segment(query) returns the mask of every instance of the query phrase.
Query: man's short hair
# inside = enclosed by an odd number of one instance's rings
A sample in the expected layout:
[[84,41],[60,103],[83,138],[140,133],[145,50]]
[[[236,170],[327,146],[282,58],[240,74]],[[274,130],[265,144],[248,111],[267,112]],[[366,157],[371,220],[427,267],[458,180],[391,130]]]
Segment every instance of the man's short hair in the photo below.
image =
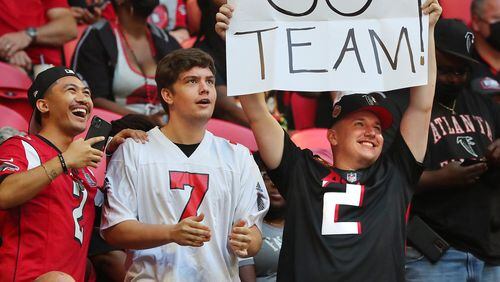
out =
[[471,14],[473,15],[482,16],[484,8],[484,7],[486,0],[472,0],[471,5]]
[[168,90],[173,91],[172,86],[177,80],[180,74],[189,70],[194,67],[209,68],[215,77],[216,72],[213,58],[205,52],[196,48],[189,48],[187,49],[179,49],[172,52],[167,55],[158,62],[155,78],[161,103],[166,113],[168,113],[168,105],[161,96],[161,92],[163,88],[167,88]]

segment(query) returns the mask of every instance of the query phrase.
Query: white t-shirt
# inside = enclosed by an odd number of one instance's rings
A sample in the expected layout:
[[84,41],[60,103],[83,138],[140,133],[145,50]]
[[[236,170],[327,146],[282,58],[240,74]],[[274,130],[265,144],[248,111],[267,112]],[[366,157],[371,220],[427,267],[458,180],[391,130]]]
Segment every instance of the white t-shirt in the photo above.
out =
[[107,200],[102,213],[101,231],[126,220],[136,220],[148,224],[176,224],[182,218],[204,213],[206,218],[201,222],[210,228],[212,237],[203,247],[186,247],[172,243],[146,250],[129,250],[128,259],[131,263],[125,281],[151,280],[157,281],[239,281],[237,258],[229,247],[228,239],[233,223],[241,219],[246,220],[248,226],[256,225],[260,230],[263,218],[269,208],[269,201],[266,189],[258,168],[247,148],[241,145],[235,145],[206,131],[202,141],[189,158],[156,127],[148,132],[149,142],[141,144],[128,140],[115,152],[108,166],[107,179]]

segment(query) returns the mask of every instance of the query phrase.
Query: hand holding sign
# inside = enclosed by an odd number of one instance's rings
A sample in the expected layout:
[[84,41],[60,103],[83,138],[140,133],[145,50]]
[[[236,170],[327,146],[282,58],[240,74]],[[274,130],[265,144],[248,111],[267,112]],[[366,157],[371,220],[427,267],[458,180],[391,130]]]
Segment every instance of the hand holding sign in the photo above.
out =
[[439,4],[438,0],[427,0],[422,6],[422,11],[425,15],[429,15],[429,25],[432,29],[435,26],[442,12],[442,8]]
[[428,1],[420,8],[421,0],[339,1],[320,0],[308,1],[291,0],[277,4],[273,0],[235,1],[235,5],[223,5],[217,15],[216,31],[223,38],[227,35],[228,95],[237,95],[260,92],[274,89],[304,91],[323,91],[340,90],[361,92],[393,89],[426,84],[428,67],[425,59],[427,55],[428,29],[419,26],[427,24],[428,15],[433,16],[431,26],[436,23],[439,6],[437,1]]

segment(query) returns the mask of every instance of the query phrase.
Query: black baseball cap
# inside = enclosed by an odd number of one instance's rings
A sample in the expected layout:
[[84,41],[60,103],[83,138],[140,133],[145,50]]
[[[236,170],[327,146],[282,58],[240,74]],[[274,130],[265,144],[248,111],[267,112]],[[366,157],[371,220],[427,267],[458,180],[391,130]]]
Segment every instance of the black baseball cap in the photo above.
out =
[[59,79],[68,76],[73,76],[79,78],[77,74],[72,70],[61,66],[57,66],[45,70],[37,75],[34,81],[31,86],[28,90],[28,99],[30,104],[33,109],[33,112],[28,130],[31,135],[38,132],[41,126],[38,121],[40,120],[40,113],[36,106],[37,100],[42,99],[46,93],[49,88]]
[[471,63],[480,63],[472,57],[472,52],[474,48],[474,34],[461,20],[455,19],[448,19],[442,18],[438,20],[435,29],[435,41],[436,47],[439,51],[456,56]]
[[384,107],[380,105],[372,94],[352,94],[343,96],[338,102],[334,104],[332,114],[333,119],[332,126],[337,122],[345,117],[350,114],[355,112],[368,111],[374,114],[379,118],[381,125],[382,130],[389,128],[392,124],[393,118],[391,113]]

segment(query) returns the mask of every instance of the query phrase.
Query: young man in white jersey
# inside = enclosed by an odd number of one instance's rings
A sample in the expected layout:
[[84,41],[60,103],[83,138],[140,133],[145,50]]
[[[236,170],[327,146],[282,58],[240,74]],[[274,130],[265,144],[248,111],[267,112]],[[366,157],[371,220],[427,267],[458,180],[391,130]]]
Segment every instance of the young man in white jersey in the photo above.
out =
[[155,128],[148,132],[149,142],[144,146],[137,146],[128,141],[117,150],[110,162],[107,175],[107,201],[103,211],[103,218],[101,226],[102,235],[110,243],[130,250],[128,254],[131,263],[125,280],[184,281],[239,281],[237,257],[253,256],[259,250],[262,241],[260,227],[269,205],[268,196],[259,170],[247,148],[214,136],[205,128],[213,112],[216,96],[214,81],[215,70],[212,58],[207,54],[197,49],[181,49],[173,52],[161,60],[158,65],[156,80],[165,110],[169,111],[169,121],[163,128]]

